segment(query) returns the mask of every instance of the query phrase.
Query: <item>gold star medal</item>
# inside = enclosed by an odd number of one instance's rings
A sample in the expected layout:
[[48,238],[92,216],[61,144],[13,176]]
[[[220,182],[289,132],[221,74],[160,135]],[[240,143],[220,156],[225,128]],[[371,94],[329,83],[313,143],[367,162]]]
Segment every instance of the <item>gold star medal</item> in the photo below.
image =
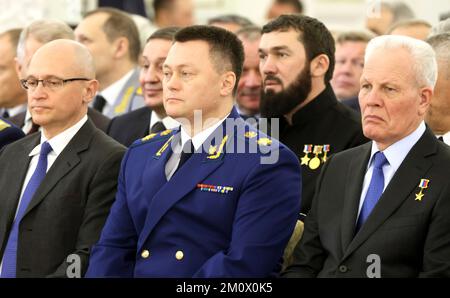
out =
[[320,160],[319,156],[322,152],[323,146],[320,146],[318,145],[314,147],[314,153],[316,156],[310,161],[309,166],[311,170],[315,170],[319,168],[321,164],[321,160]]
[[421,202],[425,194],[423,193],[425,188],[426,189],[427,189],[429,184],[430,180],[426,179],[421,179],[419,186],[420,190],[421,189],[419,193],[417,194],[416,195],[416,199],[414,200]]
[[302,159],[301,157],[301,165],[308,165],[311,158],[310,159],[309,155],[312,151],[312,145],[304,145],[304,150],[302,151],[306,154],[305,155]]

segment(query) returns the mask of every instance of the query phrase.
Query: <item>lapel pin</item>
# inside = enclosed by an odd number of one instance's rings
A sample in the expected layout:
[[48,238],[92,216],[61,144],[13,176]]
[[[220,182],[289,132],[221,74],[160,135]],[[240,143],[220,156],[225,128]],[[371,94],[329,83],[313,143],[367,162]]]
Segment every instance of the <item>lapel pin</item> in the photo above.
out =
[[420,190],[421,189],[419,193],[417,194],[416,195],[416,201],[420,201],[421,202],[425,194],[423,193],[426,188],[427,190],[430,180],[426,179],[421,179],[419,186]]

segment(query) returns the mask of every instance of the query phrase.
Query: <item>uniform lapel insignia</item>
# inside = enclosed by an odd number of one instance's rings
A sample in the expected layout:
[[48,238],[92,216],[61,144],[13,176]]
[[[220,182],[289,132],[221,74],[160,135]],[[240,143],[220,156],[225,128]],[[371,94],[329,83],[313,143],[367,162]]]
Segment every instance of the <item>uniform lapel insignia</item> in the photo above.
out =
[[426,188],[427,190],[430,180],[426,179],[421,179],[420,183],[419,185],[420,191],[417,195],[416,193],[416,197],[415,201],[417,201],[421,202],[425,194],[423,193]]
[[167,149],[170,145],[172,140],[174,137],[173,135],[172,137],[168,139],[168,140],[159,150],[156,154],[156,157],[160,157]]
[[261,138],[257,141],[258,145],[263,146],[270,146],[272,144],[272,140],[271,140],[268,138]]
[[247,132],[246,132],[244,136],[247,138],[251,139],[256,137],[259,135],[255,132],[253,131],[249,131]]
[[9,127],[11,126],[7,123],[1,120],[0,121],[0,131],[1,131]]
[[209,150],[209,154],[207,157],[207,159],[212,160],[217,160],[222,155],[223,151],[223,149],[228,139],[228,135],[226,135],[222,140],[222,141],[217,151],[215,147],[217,146],[211,146]]

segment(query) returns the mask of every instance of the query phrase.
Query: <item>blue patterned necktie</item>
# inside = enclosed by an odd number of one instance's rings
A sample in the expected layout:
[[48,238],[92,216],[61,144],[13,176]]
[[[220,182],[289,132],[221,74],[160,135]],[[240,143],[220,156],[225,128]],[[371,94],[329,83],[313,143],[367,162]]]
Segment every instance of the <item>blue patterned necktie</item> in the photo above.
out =
[[2,266],[2,271],[0,277],[5,278],[16,278],[17,247],[18,245],[19,228],[20,222],[25,213],[30,202],[46,174],[47,168],[47,156],[53,150],[48,142],[44,142],[41,147],[38,164],[33,174],[26,187],[19,205],[18,210],[11,229],[6,247],[3,255]]
[[382,168],[388,162],[385,156],[382,152],[377,152],[374,156],[372,177],[369,186],[356,226],[356,232],[358,232],[369,216],[373,209],[377,203],[383,192],[384,186],[384,176]]

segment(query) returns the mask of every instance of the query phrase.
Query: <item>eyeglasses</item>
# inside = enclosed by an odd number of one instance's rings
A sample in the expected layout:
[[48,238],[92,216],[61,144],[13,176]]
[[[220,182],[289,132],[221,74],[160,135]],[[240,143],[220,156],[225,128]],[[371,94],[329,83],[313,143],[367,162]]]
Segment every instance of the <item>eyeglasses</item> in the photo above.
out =
[[92,79],[84,78],[72,78],[66,79],[52,78],[39,80],[34,78],[27,78],[29,79],[24,79],[20,80],[22,87],[26,90],[30,90],[32,91],[36,89],[40,81],[41,82],[42,82],[43,87],[48,89],[52,91],[55,91],[62,88],[66,83],[74,81],[89,81]]

